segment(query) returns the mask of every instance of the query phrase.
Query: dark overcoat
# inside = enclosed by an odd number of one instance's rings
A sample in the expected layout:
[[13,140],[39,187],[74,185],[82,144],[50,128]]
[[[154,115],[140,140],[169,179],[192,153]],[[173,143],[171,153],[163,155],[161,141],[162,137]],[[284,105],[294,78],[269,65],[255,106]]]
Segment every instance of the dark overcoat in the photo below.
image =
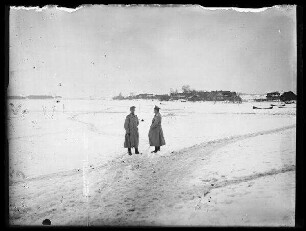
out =
[[137,115],[136,115],[131,114],[127,115],[125,120],[124,127],[126,131],[124,145],[125,148],[130,148],[135,147],[133,148],[138,148],[139,142],[139,136],[138,129],[139,121]]

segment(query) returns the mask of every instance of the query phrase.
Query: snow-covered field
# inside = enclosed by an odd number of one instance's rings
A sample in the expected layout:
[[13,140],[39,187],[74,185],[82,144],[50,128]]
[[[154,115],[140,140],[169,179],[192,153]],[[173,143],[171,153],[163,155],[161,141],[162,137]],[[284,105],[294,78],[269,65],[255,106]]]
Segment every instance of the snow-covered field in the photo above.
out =
[[[53,100],[10,100],[8,120],[9,137],[10,179],[10,212],[12,224],[40,225],[43,219],[49,218],[54,225],[90,225],[117,224],[168,225],[294,225],[295,157],[295,135],[296,111],[295,104],[288,104],[283,109],[276,106],[272,109],[253,109],[252,105],[268,107],[270,103],[247,102],[240,104],[205,102],[166,102],[139,100],[133,101],[91,100],[74,100],[62,99],[57,102]],[[141,155],[128,156],[123,146],[124,138],[124,119],[132,105],[136,105],[136,113],[141,121],[139,126]],[[158,154],[151,154],[148,142],[148,132],[153,116],[153,105],[161,106],[162,123],[166,144]],[[208,195],[214,198],[209,202],[205,201]],[[128,202],[138,198],[138,202]],[[207,190],[208,194],[204,196],[203,191]]]

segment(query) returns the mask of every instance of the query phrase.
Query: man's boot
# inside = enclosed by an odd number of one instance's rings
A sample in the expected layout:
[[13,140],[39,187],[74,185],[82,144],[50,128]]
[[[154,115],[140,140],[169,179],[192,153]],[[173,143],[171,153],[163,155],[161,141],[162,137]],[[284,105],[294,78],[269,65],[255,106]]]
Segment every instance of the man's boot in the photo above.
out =
[[128,148],[128,154],[131,155],[132,155],[131,148]]
[[157,145],[156,147],[155,145],[155,150],[150,153],[157,153],[158,149]]
[[135,148],[135,154],[139,154],[138,148]]
[[160,151],[160,146],[158,146],[157,149],[157,151]]

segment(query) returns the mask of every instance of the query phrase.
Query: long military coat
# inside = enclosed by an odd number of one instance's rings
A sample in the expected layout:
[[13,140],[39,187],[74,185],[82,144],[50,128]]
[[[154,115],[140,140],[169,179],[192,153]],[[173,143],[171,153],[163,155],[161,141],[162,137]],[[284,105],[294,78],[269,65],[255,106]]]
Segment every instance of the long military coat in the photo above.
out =
[[165,145],[165,141],[162,128],[161,125],[161,118],[162,120],[160,113],[157,113],[154,117],[151,124],[148,136],[149,136],[149,140],[150,146],[160,146]]
[[130,147],[138,148],[139,142],[139,136],[138,129],[139,121],[137,115],[130,114],[128,115],[127,115],[125,120],[124,127],[126,131],[124,145],[125,148],[132,148]]

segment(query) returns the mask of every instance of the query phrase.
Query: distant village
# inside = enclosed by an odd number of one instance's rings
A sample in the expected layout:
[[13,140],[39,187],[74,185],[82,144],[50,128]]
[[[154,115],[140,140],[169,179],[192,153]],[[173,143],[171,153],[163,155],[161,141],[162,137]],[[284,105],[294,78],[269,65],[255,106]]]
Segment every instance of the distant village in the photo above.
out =
[[261,98],[255,99],[257,98],[253,99],[258,102],[259,101],[280,101],[284,102],[291,101],[296,101],[297,99],[297,95],[291,91],[280,93],[276,91],[277,92],[273,92],[267,93],[265,98]]
[[[232,91],[217,90],[215,91],[206,91],[190,89],[189,85],[182,86],[182,91],[178,93],[178,90],[170,90],[170,94],[152,94],[148,93],[138,94],[131,94],[128,96],[124,96],[120,93],[119,95],[112,98],[114,100],[127,100],[144,99],[149,100],[172,101],[178,101],[185,102],[190,101],[194,102],[199,101],[222,101],[236,103],[241,103],[244,101],[254,101],[258,102],[267,101],[281,101],[285,102],[298,100],[296,94],[291,91],[281,93],[277,91],[264,94],[251,94],[239,93]],[[26,96],[8,96],[7,99],[61,99],[61,96],[39,95],[30,95]],[[88,97],[89,100],[97,98]]]
[[184,102],[191,101],[195,102],[196,101],[223,101],[227,102],[240,103],[243,101],[284,101],[289,101],[296,100],[297,96],[291,91],[282,93],[277,92],[271,92],[264,95],[239,94],[235,92],[231,91],[225,91],[221,90],[217,91],[202,91],[192,90],[188,85],[182,86],[182,92],[170,90],[170,94],[151,94],[147,93],[134,95],[134,94],[124,97],[121,93],[117,96],[113,97],[114,100],[130,100],[141,99],[167,101],[179,101]]
[[43,95],[30,95],[28,96],[9,96],[6,98],[11,99],[55,99],[62,98],[61,96],[57,96]]

